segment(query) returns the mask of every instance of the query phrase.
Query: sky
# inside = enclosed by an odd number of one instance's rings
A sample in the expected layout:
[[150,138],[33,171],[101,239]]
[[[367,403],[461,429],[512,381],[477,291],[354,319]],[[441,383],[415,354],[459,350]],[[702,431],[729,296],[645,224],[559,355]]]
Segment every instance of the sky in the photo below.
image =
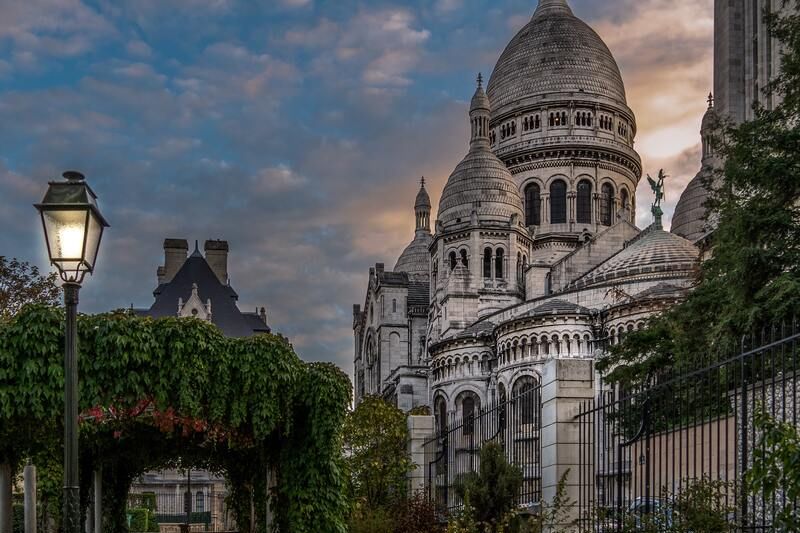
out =
[[[533,14],[537,0],[0,0],[0,253],[48,268],[41,227],[32,204],[42,199],[47,183],[69,168],[82,171],[98,195],[101,209],[112,226],[104,237],[95,275],[84,282],[80,310],[87,312],[151,305],[164,238],[230,241],[229,273],[243,311],[265,305],[271,327],[289,337],[299,355],[308,361],[332,361],[352,374],[352,305],[364,301],[369,267],[381,261],[391,268],[414,234],[413,204],[420,176],[426,176],[435,209],[446,179],[468,148],[467,106],[479,71],[487,78],[504,47]],[[598,31],[618,61],[638,126],[636,145],[647,174],[667,170],[666,224],[684,187],[700,167],[699,127],[712,81],[713,0],[569,0],[574,12]],[[643,178],[638,196],[638,226],[649,225],[652,194]]]

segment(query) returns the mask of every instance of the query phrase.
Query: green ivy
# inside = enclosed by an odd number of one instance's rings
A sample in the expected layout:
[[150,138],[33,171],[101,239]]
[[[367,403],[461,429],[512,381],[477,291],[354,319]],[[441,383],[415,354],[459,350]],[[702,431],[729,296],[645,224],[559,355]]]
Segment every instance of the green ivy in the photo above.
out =
[[[279,484],[270,496],[277,524],[283,532],[344,532],[347,504],[341,461],[341,431],[351,399],[351,385],[346,375],[331,364],[304,364],[284,338],[270,334],[235,340],[224,337],[214,325],[193,319],[139,317],[127,311],[79,317],[80,409],[83,417],[80,429],[82,503],[87,506],[92,470],[103,466],[105,523],[108,530],[125,531],[127,495],[131,482],[148,469],[174,467],[206,468],[226,474],[231,490],[231,506],[242,529],[249,530],[251,502],[255,502],[256,531],[264,531],[266,507],[266,471],[274,469]],[[64,315],[61,309],[33,304],[22,309],[14,318],[0,322],[0,460],[18,467],[24,458],[59,457],[63,432],[63,345]]]

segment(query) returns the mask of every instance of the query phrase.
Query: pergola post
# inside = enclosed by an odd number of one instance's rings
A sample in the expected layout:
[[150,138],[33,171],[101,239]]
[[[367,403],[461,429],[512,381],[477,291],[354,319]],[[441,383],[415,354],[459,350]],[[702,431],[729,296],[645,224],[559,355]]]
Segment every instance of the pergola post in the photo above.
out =
[[0,463],[0,533],[12,533],[12,478],[11,465],[7,463]]
[[24,529],[25,533],[37,533],[37,503],[36,498],[37,488],[36,467],[31,464],[27,464],[24,469],[23,475],[24,479]]

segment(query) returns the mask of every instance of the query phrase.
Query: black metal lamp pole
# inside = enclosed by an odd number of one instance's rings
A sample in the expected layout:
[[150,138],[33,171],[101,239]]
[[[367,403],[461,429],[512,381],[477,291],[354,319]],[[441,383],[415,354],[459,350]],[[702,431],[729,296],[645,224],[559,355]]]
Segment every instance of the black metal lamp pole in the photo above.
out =
[[79,447],[78,436],[78,349],[77,326],[77,312],[80,284],[76,283],[64,283],[63,287],[66,312],[65,353],[65,386],[64,471],[64,529],[66,533],[80,533],[80,509],[78,451]]
[[108,224],[99,211],[96,196],[79,172],[70,171],[63,174],[64,182],[51,182],[42,202],[35,205],[41,215],[50,262],[59,270],[63,285],[66,314],[65,349],[64,479],[64,510],[63,517],[65,533],[81,533],[81,527],[78,460],[79,405],[77,309],[81,284],[86,274],[93,272],[102,235]]

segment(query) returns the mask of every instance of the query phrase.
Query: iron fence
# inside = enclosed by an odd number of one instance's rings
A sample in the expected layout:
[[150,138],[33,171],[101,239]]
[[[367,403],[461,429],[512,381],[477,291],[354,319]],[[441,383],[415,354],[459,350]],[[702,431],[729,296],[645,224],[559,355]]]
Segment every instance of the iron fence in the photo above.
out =
[[652,385],[633,391],[601,390],[594,400],[584,403],[576,417],[579,427],[579,467],[578,471],[580,523],[582,531],[621,531],[626,523],[640,526],[645,517],[666,529],[671,526],[683,492],[701,481],[713,491],[710,504],[740,531],[772,531],[773,516],[787,505],[796,509],[797,501],[788,501],[785,494],[769,496],[748,491],[743,476],[752,467],[754,454],[759,448],[761,434],[753,419],[757,411],[763,411],[776,419],[798,425],[798,386],[800,363],[800,331],[796,321],[744,340],[739,354],[723,361],[697,363],[696,368],[663,373],[652,380]]
[[175,489],[170,490],[135,493],[129,493],[127,515],[129,530],[136,533],[177,533],[185,530],[185,525],[189,523],[190,531],[222,533],[235,532],[233,518],[226,504],[226,495],[201,491],[188,492]]
[[442,510],[453,511],[464,505],[457,489],[466,475],[480,471],[480,452],[485,444],[492,442],[500,444],[510,463],[519,467],[523,476],[523,483],[518,499],[519,506],[530,507],[539,503],[541,496],[540,437],[541,419],[541,403],[540,384],[536,383],[510,399],[502,400],[495,405],[478,410],[474,415],[461,418],[451,417],[448,424],[437,421],[440,426],[436,434],[424,444],[426,462],[425,483],[429,500]]

